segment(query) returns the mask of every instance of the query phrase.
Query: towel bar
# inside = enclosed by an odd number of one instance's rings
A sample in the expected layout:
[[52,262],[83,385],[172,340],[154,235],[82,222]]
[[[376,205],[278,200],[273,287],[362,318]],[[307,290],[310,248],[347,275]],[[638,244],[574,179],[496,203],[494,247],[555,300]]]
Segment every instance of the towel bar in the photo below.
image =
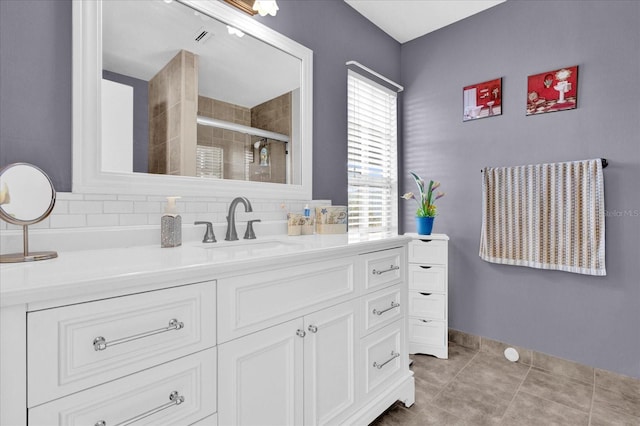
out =
[[[608,165],[608,160],[605,158],[601,158],[602,167],[603,169],[607,167]],[[481,169],[481,173],[485,170]]]

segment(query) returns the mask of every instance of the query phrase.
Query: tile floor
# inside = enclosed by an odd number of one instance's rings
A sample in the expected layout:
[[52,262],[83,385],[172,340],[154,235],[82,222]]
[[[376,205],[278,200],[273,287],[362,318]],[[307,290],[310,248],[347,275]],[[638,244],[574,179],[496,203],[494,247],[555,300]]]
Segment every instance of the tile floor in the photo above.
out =
[[416,402],[410,409],[398,402],[374,421],[370,426],[384,426],[401,425],[414,426],[439,425],[462,425],[466,426],[497,425],[521,426],[534,425],[590,426],[619,425],[640,426],[640,381],[594,368],[568,368],[561,363],[554,363],[551,358],[527,364],[510,362],[498,354],[464,347],[451,342],[449,348],[449,359],[445,360],[425,355],[412,355],[416,386]]

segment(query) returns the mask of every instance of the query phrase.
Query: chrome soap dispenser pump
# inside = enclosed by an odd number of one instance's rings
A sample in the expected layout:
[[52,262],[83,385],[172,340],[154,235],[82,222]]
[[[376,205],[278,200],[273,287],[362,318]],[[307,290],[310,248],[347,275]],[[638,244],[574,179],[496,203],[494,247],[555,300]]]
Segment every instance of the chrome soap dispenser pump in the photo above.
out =
[[165,211],[161,219],[161,248],[172,247],[176,247],[181,245],[181,217],[177,211],[176,200],[182,197],[173,196],[175,197],[167,197],[167,203],[165,207]]

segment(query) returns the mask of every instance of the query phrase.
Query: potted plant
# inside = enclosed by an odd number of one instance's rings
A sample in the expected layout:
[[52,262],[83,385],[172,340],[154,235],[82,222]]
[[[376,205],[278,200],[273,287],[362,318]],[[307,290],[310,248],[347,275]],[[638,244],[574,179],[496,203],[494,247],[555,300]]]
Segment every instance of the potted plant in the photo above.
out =
[[445,193],[441,192],[434,193],[435,190],[440,187],[440,182],[430,180],[428,186],[425,191],[425,181],[415,173],[410,170],[410,173],[414,179],[419,189],[419,199],[414,193],[410,192],[405,193],[401,198],[408,199],[413,199],[417,202],[418,206],[416,213],[416,227],[418,235],[430,235],[433,227],[433,222],[437,212],[435,201],[445,195]]

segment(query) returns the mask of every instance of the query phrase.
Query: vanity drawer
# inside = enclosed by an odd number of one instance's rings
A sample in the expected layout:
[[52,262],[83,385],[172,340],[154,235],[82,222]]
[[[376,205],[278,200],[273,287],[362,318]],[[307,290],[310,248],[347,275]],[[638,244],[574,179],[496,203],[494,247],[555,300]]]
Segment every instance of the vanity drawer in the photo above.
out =
[[422,292],[446,292],[446,266],[426,266],[424,265],[408,264],[408,286],[410,290],[414,290]]
[[447,264],[448,257],[446,240],[436,240],[425,238],[411,241],[408,245],[408,261],[412,263],[437,264],[443,265]]
[[396,248],[362,255],[364,262],[365,280],[365,290],[370,291],[385,287],[404,281],[405,273],[405,269],[404,252],[402,248]]
[[411,316],[423,318],[438,319],[444,320],[446,316],[445,308],[446,304],[446,296],[442,294],[428,293],[423,293],[411,291],[409,293],[409,312]]
[[272,270],[251,274],[241,275],[218,280],[218,298],[219,302],[218,317],[218,341],[222,343],[283,322],[355,297],[356,293],[354,273],[356,256]]
[[216,301],[215,282],[201,283],[32,312],[27,314],[28,372],[28,406],[31,407],[138,371],[198,351],[214,346],[216,342]]
[[364,388],[366,395],[382,389],[385,385],[401,375],[405,369],[405,365],[408,361],[408,356],[404,349],[403,343],[404,339],[404,329],[402,319],[367,336],[361,340],[361,347],[364,355],[365,371],[365,381]]
[[136,418],[135,425],[187,425],[211,415],[216,411],[216,348],[212,348],[114,381],[29,409],[29,425],[75,425],[82,426],[103,424],[109,426],[123,423]]
[[444,321],[428,320],[410,317],[408,321],[410,348],[410,353],[423,352],[422,350],[415,350],[410,347],[414,345],[418,347],[425,345],[427,346],[440,347],[446,346],[447,342],[447,332]]
[[400,285],[395,285],[392,287],[368,294],[361,299],[364,311],[364,331],[363,335],[371,332],[401,318],[406,309],[403,305],[401,289]]

